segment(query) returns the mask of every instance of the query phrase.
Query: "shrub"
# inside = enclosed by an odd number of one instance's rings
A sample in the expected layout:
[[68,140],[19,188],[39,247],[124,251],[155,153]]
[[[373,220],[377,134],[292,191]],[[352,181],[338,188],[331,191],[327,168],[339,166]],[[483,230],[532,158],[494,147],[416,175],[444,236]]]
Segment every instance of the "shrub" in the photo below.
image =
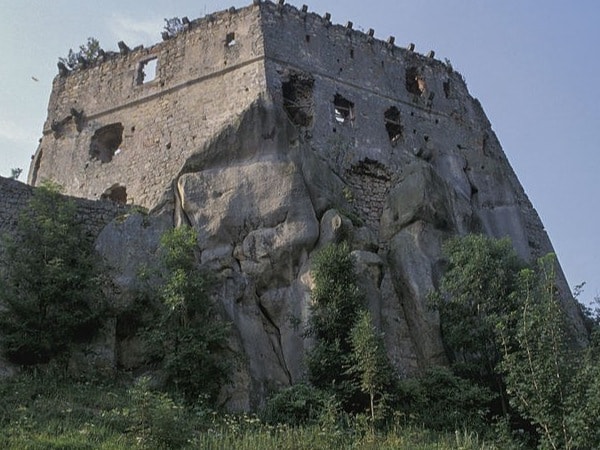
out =
[[297,384],[281,390],[269,398],[261,415],[264,421],[271,424],[277,424],[279,423],[294,426],[313,424],[317,423],[319,419],[322,415],[327,401],[328,395],[322,391],[308,384]]
[[60,195],[58,186],[47,184],[35,190],[30,201],[19,217],[16,238],[5,238],[0,277],[0,303],[5,307],[0,313],[1,344],[8,359],[15,363],[29,366],[47,362],[60,356],[66,362],[74,344],[90,340],[99,329],[104,308],[104,298],[102,290],[102,271],[97,264],[92,241],[77,222],[74,203]]

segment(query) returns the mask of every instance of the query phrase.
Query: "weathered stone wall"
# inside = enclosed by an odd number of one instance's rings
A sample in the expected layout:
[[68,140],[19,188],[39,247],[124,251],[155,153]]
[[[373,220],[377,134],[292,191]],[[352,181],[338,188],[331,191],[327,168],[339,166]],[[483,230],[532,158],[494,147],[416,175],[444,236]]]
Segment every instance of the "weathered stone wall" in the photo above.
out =
[[[35,189],[35,188],[20,182],[2,177],[0,177],[0,234],[14,234],[21,211],[25,208]],[[130,208],[111,201],[93,201],[85,199],[70,197],[65,198],[76,203],[76,218],[84,227],[92,237],[96,237],[105,226],[117,216],[125,214]]]
[[[258,8],[251,7],[239,11],[214,14],[190,23],[187,30],[173,38],[149,48],[136,49],[126,54],[108,54],[104,62],[55,78],[42,140],[30,169],[29,182],[35,185],[47,178],[61,183],[68,194],[97,199],[115,184],[126,188],[127,202],[150,207],[155,206],[188,157],[203,146],[244,111],[265,90]],[[112,124],[120,124],[122,140],[104,138],[115,153],[110,161],[104,162],[92,154],[91,147],[94,140],[98,141],[98,131]],[[140,66],[150,58],[157,58],[157,77],[152,81],[140,84],[138,78]]]

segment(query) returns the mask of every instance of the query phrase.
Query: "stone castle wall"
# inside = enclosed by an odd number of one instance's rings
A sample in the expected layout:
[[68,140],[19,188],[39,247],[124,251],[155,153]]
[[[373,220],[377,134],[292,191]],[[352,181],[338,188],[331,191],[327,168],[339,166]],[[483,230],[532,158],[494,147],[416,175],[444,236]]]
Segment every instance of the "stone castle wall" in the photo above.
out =
[[[215,14],[189,24],[187,30],[170,39],[149,48],[140,48],[120,54],[107,54],[102,63],[55,78],[42,140],[30,169],[29,182],[35,185],[47,178],[57,181],[65,187],[66,193],[97,200],[112,187],[126,191],[126,201],[150,207],[155,206],[190,154],[212,139],[216,133],[241,114],[264,89],[263,51],[257,9],[251,7],[241,10]],[[141,80],[139,71],[149,71],[148,60],[156,60],[156,76],[153,81]]]
[[[17,224],[19,220],[19,216],[26,206],[34,191],[34,188],[18,181],[0,177],[0,235],[14,235]],[[124,214],[128,211],[129,207],[110,201],[93,201],[81,198],[65,197],[68,199],[75,202],[76,208],[76,217],[90,235],[95,238],[106,225],[117,216]]]

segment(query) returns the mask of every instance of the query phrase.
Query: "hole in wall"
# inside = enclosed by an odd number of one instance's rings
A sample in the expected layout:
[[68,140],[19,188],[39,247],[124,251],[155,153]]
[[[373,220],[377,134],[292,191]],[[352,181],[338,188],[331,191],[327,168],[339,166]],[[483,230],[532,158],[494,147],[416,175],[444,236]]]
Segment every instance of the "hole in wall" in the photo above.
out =
[[354,57],[354,49],[350,49],[350,58],[353,59]]
[[126,187],[122,185],[118,184],[114,184],[103,193],[100,198],[110,200],[117,203],[122,204],[127,204],[127,198]]
[[334,98],[334,110],[335,118],[336,122],[344,124],[352,121],[355,117],[354,112],[354,103],[340,95],[341,94],[336,94]]
[[154,57],[143,61],[141,61],[138,66],[137,77],[137,81],[136,79],[138,85],[149,83],[155,80],[157,76],[158,58]]
[[389,138],[392,145],[395,146],[402,137],[403,130],[400,119],[400,112],[394,105],[385,111],[384,115],[385,127]]
[[235,33],[233,32],[229,32],[231,33],[227,33],[225,43],[226,47],[231,47],[235,45],[236,43],[235,37]]
[[305,34],[305,39],[306,43],[310,43],[311,37],[311,36],[307,34],[306,36]]
[[114,123],[98,129],[91,138],[90,150],[90,154],[92,158],[99,160],[103,163],[111,162],[113,157],[116,153],[122,142],[124,126],[120,123]]
[[443,88],[446,99],[450,97],[450,89],[451,91],[450,81],[448,80],[443,83]]
[[306,127],[311,126],[313,121],[313,112],[314,108],[313,93],[314,79],[308,75],[300,73],[291,73],[287,81],[282,82],[283,105],[291,121],[296,125]]
[[426,88],[425,80],[419,72],[419,70],[415,67],[410,67],[406,69],[406,87],[407,91],[413,94],[418,95],[422,95]]

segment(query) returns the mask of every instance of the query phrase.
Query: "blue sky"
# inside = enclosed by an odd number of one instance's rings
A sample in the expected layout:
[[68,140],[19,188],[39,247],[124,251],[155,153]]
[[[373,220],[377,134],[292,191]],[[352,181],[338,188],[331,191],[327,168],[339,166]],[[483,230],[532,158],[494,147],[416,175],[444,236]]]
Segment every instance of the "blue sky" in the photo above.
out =
[[[586,280],[587,286],[582,299],[588,301],[600,293],[600,238],[595,226],[600,216],[600,185],[596,179],[600,168],[600,82],[595,78],[600,71],[598,48],[600,44],[600,3],[596,0],[410,0],[334,0],[287,0],[298,7],[306,2],[310,11],[331,13],[335,23],[353,22],[356,29],[374,28],[379,39],[394,35],[399,46],[414,42],[417,50],[424,53],[433,49],[440,60],[447,58],[466,79],[471,94],[480,100],[513,167],[546,227],[571,286]],[[0,175],[8,176],[14,166],[25,169],[21,179],[25,179],[31,157],[40,137],[57,60],[94,35],[106,50],[116,50],[116,41],[123,40],[131,46],[159,41],[165,17],[187,16],[191,19],[232,6],[245,6],[252,1],[218,0],[162,0],[89,2],[70,0],[0,0]]]

